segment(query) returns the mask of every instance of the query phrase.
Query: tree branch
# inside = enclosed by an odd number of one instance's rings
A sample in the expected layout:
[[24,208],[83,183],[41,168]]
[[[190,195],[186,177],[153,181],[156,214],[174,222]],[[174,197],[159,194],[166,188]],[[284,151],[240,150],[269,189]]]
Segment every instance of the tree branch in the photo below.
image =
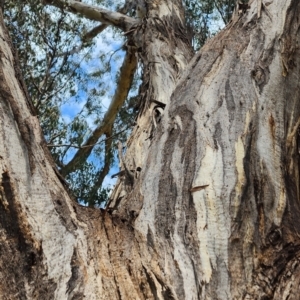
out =
[[107,136],[106,140],[105,141],[105,156],[104,165],[102,169],[98,172],[98,179],[94,183],[92,188],[90,192],[90,199],[92,199],[96,197],[96,194],[98,190],[102,185],[104,179],[107,174],[108,174],[110,167],[112,159],[112,155],[113,156],[111,152],[112,140],[111,136],[112,130],[112,126],[109,131],[106,136]]
[[116,92],[112,101],[102,121],[92,134],[82,146],[76,153],[73,158],[61,171],[62,175],[65,176],[74,171],[78,165],[88,157],[93,149],[94,146],[102,135],[108,133],[111,128],[120,109],[127,97],[129,91],[132,84],[133,79],[137,66],[137,59],[135,53],[132,51],[127,51],[126,55],[124,59],[123,64],[120,71],[120,75]]
[[140,21],[120,13],[104,9],[94,6],[85,4],[78,1],[68,0],[67,1],[61,0],[44,0],[44,4],[55,6],[59,8],[64,9],[72,13],[76,14],[80,14],[86,18],[91,20],[98,21],[102,22],[103,24],[112,25],[121,29],[124,31],[130,30],[129,29]]
[[[112,139],[117,136],[126,131],[130,128],[131,125],[127,125],[126,128],[120,131],[113,135],[111,134],[106,134],[107,138],[96,143],[92,145],[81,146],[73,144],[47,144],[47,147],[50,148],[66,147],[73,148],[81,149],[84,148],[90,148],[91,146],[95,146],[105,142],[109,139]],[[53,137],[55,137],[59,136],[59,134],[58,134]],[[51,140],[52,139],[53,141],[53,138],[49,139]]]
[[98,35],[100,33],[106,29],[108,25],[103,23],[95,27],[84,35],[82,38],[82,41],[85,42],[92,39]]
[[223,13],[220,6],[219,5],[218,1],[214,1],[215,6],[221,17],[223,22],[224,22],[225,26],[227,23],[227,22]]
[[[62,56],[67,54],[71,55],[72,54],[77,53],[86,46],[86,43],[94,38],[99,34],[105,30],[109,25],[107,24],[101,23],[103,24],[98,25],[92,29],[88,32],[84,34],[81,38],[82,42],[80,46],[76,46],[75,48],[70,51],[68,51],[58,55],[58,56]],[[118,13],[125,14],[129,11],[130,7],[130,3],[129,3],[126,1],[125,5],[118,10],[117,11]]]
[[88,32],[81,38],[82,42],[80,46],[76,46],[71,50],[61,53],[57,55],[60,56],[72,55],[79,52],[80,51],[84,48],[86,47],[88,41],[91,40],[107,28],[109,26],[106,24],[100,24]]

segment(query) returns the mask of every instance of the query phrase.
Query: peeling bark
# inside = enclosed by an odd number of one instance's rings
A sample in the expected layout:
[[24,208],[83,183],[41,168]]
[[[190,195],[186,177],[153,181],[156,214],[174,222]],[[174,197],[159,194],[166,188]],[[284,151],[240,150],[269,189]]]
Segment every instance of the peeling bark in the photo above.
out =
[[[2,99],[0,103],[0,131],[2,142],[0,146],[0,277],[0,294],[9,299],[157,299],[298,299],[300,274],[299,135],[300,114],[299,97],[300,51],[298,47],[300,36],[300,4],[298,0],[274,0],[259,6],[262,1],[250,1],[249,8],[241,12],[237,11],[231,23],[201,49],[187,65],[191,52],[182,34],[180,2],[154,1],[148,8],[147,18],[142,21],[136,33],[143,32],[141,59],[144,64],[144,81],[141,90],[141,111],[124,159],[129,171],[139,166],[141,170],[129,190],[119,181],[109,210],[103,211],[81,207],[70,199],[55,172],[42,140],[38,123],[28,108],[28,101],[16,77],[14,57],[10,50],[11,46],[2,22],[0,34],[1,60],[0,66]],[[165,109],[153,130],[151,126],[158,116],[151,113],[158,107]],[[26,124],[30,130],[21,129]]]
[[[298,133],[299,122],[298,99],[299,54],[296,46],[299,38],[299,4],[295,1],[274,1],[268,5],[268,12],[262,8],[260,19],[257,13],[259,2],[253,1],[247,11],[238,12],[231,23],[215,38],[208,42],[194,58],[177,85],[146,155],[147,159],[136,186],[126,199],[122,199],[114,214],[127,218],[131,211],[135,211],[134,226],[143,236],[151,236],[151,243],[164,258],[164,268],[168,270],[167,278],[176,283],[176,296],[180,299],[282,299],[282,290],[285,298],[297,299],[297,284],[286,285],[287,277],[292,278],[290,265],[296,266],[293,272],[297,279],[299,256],[299,240],[298,218],[299,214]],[[282,19],[282,11],[287,13]]]
[[[130,170],[144,169],[147,163],[147,159],[153,139],[156,134],[157,126],[164,114],[165,108],[170,104],[171,96],[174,91],[177,82],[192,56],[193,52],[189,41],[186,37],[186,32],[184,20],[183,9],[181,1],[156,1],[158,2],[148,3],[148,7],[147,15],[137,27],[133,35],[136,45],[140,51],[139,55],[140,59],[143,64],[143,83],[140,88],[139,95],[139,113],[134,130],[127,142],[125,162]],[[120,199],[122,199],[122,206],[127,207],[126,198],[132,204],[132,197],[127,193],[129,192],[124,186],[122,179],[117,184],[112,197],[111,207],[114,211],[117,207]],[[128,215],[139,211],[143,202],[134,200],[137,206],[133,205],[129,212],[127,211]],[[136,172],[136,177],[138,177],[139,172]],[[119,211],[123,209],[119,206]]]

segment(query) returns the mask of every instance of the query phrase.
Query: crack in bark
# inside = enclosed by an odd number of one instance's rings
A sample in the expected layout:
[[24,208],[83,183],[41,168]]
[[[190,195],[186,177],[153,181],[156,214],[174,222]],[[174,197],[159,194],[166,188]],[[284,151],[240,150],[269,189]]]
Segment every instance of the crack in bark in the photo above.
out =
[[[114,267],[112,260],[112,255],[110,247],[110,242],[109,233],[108,235],[109,228],[106,228],[106,224],[104,220],[103,226],[106,237],[107,243],[108,249],[107,247],[109,257],[110,259],[110,264],[112,269],[114,281],[116,288],[117,293],[120,300],[122,300],[121,292],[119,287],[115,272]],[[111,224],[113,224],[113,217],[108,218],[110,219]],[[112,228],[111,226],[110,228]]]
[[71,260],[71,276],[68,282],[67,283],[67,287],[66,292],[68,295],[68,299],[76,300],[77,299],[83,299],[84,295],[82,291],[79,290],[83,287],[84,287],[84,280],[83,275],[80,268],[81,264],[78,260],[77,250],[74,246],[73,254]]

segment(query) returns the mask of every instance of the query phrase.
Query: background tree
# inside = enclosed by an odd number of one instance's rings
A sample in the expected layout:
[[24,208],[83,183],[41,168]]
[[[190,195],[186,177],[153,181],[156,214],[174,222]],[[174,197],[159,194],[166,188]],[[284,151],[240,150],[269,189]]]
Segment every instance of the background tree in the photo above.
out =
[[[48,145],[60,171],[66,179],[74,195],[78,201],[94,206],[107,201],[110,188],[102,184],[110,169],[117,161],[116,142],[120,140],[124,143],[133,125],[139,102],[137,95],[139,80],[143,68],[141,64],[139,71],[131,70],[131,76],[124,91],[119,95],[113,83],[129,73],[120,73],[121,61],[128,49],[124,37],[119,29],[109,29],[107,25],[71,14],[62,6],[59,8],[46,6],[36,0],[6,1],[5,20],[19,54],[20,63],[29,94],[32,99]],[[196,51],[227,22],[233,10],[233,1],[223,1],[209,0],[195,1],[184,2],[188,34]],[[93,1],[85,3],[106,5],[109,9],[116,9],[130,16],[136,17],[136,8],[134,2],[114,1]],[[110,113],[104,118],[107,100],[112,98],[115,90],[116,94]],[[95,38],[100,34],[104,37],[101,41],[107,48],[96,46],[100,40]],[[111,128],[102,128],[105,122],[112,122]],[[105,36],[113,36],[105,43]],[[123,69],[127,68],[125,59]],[[115,50],[107,52],[106,48]],[[70,163],[75,156],[77,160]],[[125,84],[119,81],[119,86]],[[115,43],[113,47],[108,43]]]

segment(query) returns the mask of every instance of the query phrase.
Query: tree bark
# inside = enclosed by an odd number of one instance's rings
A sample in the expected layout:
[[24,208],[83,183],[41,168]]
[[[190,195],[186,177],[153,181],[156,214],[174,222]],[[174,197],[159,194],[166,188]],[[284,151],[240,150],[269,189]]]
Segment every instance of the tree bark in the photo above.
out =
[[188,43],[180,33],[184,28],[181,1],[153,1],[139,28],[143,33],[141,58],[144,64],[144,80],[141,92],[140,114],[122,163],[128,174],[118,183],[109,208],[105,211],[81,207],[70,198],[57,173],[44,143],[36,117],[31,113],[21,80],[15,53],[11,53],[11,45],[2,21],[0,31],[1,62],[0,67],[0,129],[2,140],[0,147],[1,186],[0,191],[0,294],[6,299],[126,299],[299,299],[300,267],[299,138],[300,112],[299,99],[300,49],[299,21],[300,5],[299,0],[250,1],[248,9],[237,9],[232,22],[198,52],[187,66],[191,53]]

